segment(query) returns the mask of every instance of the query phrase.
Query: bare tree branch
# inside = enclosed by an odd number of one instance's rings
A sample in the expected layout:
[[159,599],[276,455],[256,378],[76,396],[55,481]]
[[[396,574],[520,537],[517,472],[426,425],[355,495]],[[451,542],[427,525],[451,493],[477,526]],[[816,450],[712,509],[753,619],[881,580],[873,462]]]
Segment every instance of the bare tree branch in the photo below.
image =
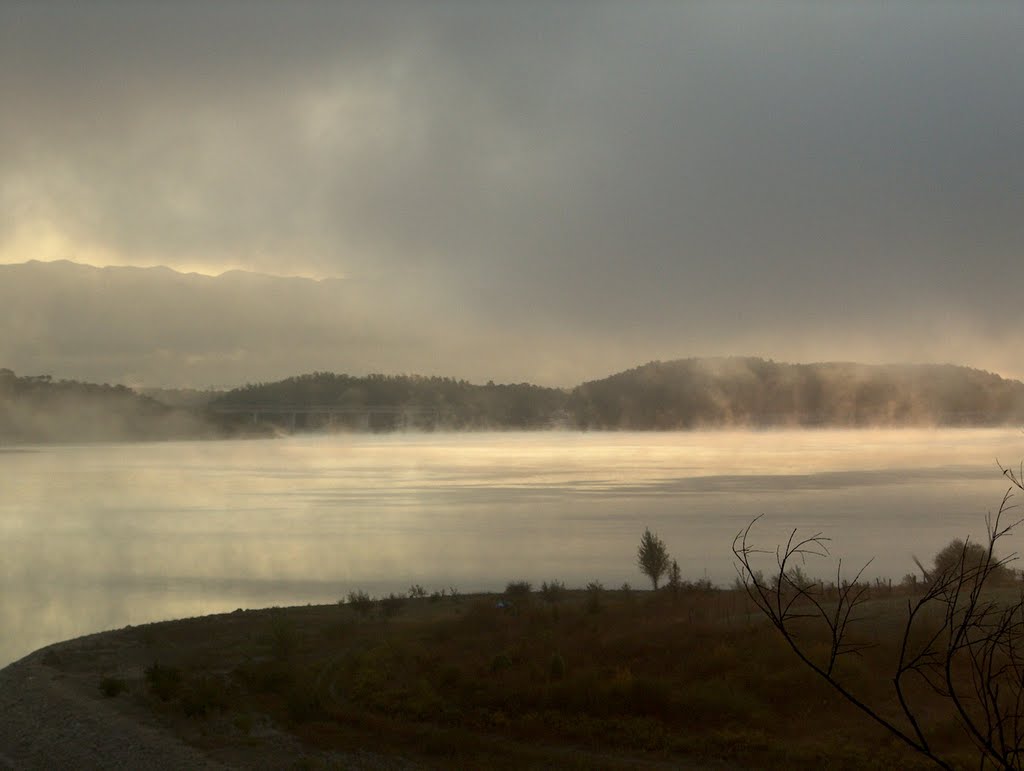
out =
[[[738,576],[753,602],[779,632],[796,657],[858,709],[918,753],[943,768],[952,768],[951,761],[939,755],[908,687],[913,679],[947,700],[951,713],[978,750],[980,767],[1020,769],[1024,755],[1024,598],[1018,579],[1016,598],[1007,598],[1007,584],[1016,574],[1008,567],[1018,555],[996,558],[996,545],[1021,525],[1024,519],[1009,521],[1015,491],[1024,491],[1024,464],[1018,469],[999,467],[1010,483],[995,514],[986,516],[987,542],[982,545],[966,540],[954,542],[936,557],[936,570],[929,571],[914,557],[924,577],[919,596],[907,600],[905,621],[896,646],[897,653],[891,683],[904,725],[883,715],[880,705],[869,704],[855,693],[855,685],[844,681],[837,666],[844,656],[858,656],[874,643],[857,640],[852,635],[853,625],[864,618],[863,610],[870,597],[863,566],[850,581],[844,579],[840,559],[833,587],[807,577],[800,566],[810,557],[829,557],[828,540],[820,532],[802,538],[795,529],[774,552],[755,547],[750,534],[761,517],[754,518],[734,539],[733,548]],[[812,656],[803,636],[809,627],[828,637],[827,654]],[[773,555],[775,565],[768,579],[755,563]]]

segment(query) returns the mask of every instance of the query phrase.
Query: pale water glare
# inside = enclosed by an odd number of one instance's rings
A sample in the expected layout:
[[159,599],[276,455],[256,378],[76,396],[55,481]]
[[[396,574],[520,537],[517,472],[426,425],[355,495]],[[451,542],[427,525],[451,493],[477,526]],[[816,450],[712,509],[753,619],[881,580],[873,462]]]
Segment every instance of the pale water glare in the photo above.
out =
[[49,642],[93,631],[155,620],[274,605],[334,602],[356,588],[375,594],[405,591],[416,582],[431,590],[456,586],[461,592],[501,588],[510,580],[561,580],[573,587],[598,579],[609,587],[646,585],[635,565],[636,544],[648,525],[664,539],[686,578],[729,584],[734,576],[730,547],[734,535],[756,515],[766,514],[757,532],[757,542],[772,546],[793,527],[825,532],[848,566],[875,558],[867,574],[899,578],[914,570],[912,554],[926,560],[953,537],[984,537],[984,513],[996,509],[1007,486],[996,461],[1016,466],[1024,455],[1024,434],[1014,429],[645,433],[501,433],[302,436],[275,440],[23,447],[0,452],[0,532],[3,536],[0,666]]

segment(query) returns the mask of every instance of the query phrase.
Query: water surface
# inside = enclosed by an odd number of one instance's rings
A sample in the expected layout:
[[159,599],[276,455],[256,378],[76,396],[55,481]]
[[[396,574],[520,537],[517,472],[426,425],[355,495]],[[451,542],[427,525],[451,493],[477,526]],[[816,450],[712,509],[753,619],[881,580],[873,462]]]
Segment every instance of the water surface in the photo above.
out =
[[645,526],[658,531],[687,577],[729,584],[734,576],[730,547],[734,535],[757,514],[766,514],[756,533],[770,546],[795,527],[827,534],[846,565],[875,559],[868,573],[897,579],[914,568],[911,556],[927,559],[954,536],[984,536],[984,514],[996,508],[1006,487],[995,461],[1016,465],[1024,454],[1024,434],[1017,430],[958,430],[760,431],[756,432],[415,434],[307,436],[276,440],[29,447],[0,453],[0,530],[5,548],[0,573],[0,666],[44,644],[91,631],[154,620],[273,605],[333,602],[355,588],[379,595],[420,583],[429,590],[452,586],[465,591],[502,588],[509,580],[645,585],[635,566],[636,545]]

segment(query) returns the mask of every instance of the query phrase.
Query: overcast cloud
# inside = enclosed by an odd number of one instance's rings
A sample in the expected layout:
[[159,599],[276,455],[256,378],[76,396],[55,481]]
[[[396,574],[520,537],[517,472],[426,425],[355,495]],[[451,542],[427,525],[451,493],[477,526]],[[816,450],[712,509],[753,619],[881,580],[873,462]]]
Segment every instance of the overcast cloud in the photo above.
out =
[[[356,347],[343,363],[312,345],[304,369],[363,370],[374,360],[407,371],[379,349],[415,344],[432,373],[570,384],[655,358],[748,353],[785,360],[950,361],[1021,377],[1021,260],[1024,244],[1024,8],[1019,3],[425,2],[402,3],[3,3],[0,14],[0,263],[66,258],[98,265],[161,265],[216,274],[229,268],[348,279],[368,293],[359,307],[389,319],[361,362]],[[171,380],[155,369],[142,378]]]

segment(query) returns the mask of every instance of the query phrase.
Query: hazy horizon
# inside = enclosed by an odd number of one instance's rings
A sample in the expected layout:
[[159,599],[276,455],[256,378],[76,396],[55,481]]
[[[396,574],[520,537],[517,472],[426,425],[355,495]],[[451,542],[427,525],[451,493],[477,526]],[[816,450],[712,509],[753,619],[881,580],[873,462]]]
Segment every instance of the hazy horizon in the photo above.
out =
[[134,4],[102,1],[0,4],[0,85],[8,105],[0,119],[0,267],[65,259],[93,266],[157,266],[209,277],[233,270],[324,279],[318,294],[241,292],[210,308],[147,296],[130,312],[94,293],[90,304],[74,307],[80,288],[18,287],[0,337],[0,363],[17,371],[152,385],[224,386],[317,370],[442,373],[481,382],[519,380],[563,386],[660,358],[751,355],[791,362],[827,361],[956,363],[1020,378],[1018,265],[1024,250],[1024,156],[1018,145],[1024,118],[1024,5],[988,3],[812,4],[796,2],[480,4],[448,0],[422,2]]
[[[391,335],[389,355],[355,362],[345,356],[307,350],[301,345],[285,346],[298,351],[298,356],[272,358],[261,355],[252,341],[272,333],[286,340],[290,334],[308,335],[311,323],[325,336],[327,344],[344,345],[351,319],[332,305],[335,301],[352,298],[344,279],[280,276],[261,271],[231,269],[218,274],[184,273],[165,266],[92,266],[67,260],[33,261],[18,265],[0,265],[0,279],[6,268],[40,268],[72,271],[27,293],[17,280],[0,286],[0,319],[9,328],[28,329],[33,317],[39,326],[29,338],[35,345],[19,345],[13,337],[0,347],[0,367],[14,370],[19,375],[50,375],[57,379],[120,383],[136,388],[172,388],[228,390],[253,382],[272,382],[317,371],[363,376],[371,374],[452,377],[479,384],[488,382],[527,383],[566,389],[656,361],[696,358],[712,360],[758,358],[794,364],[848,363],[871,366],[934,364],[971,367],[970,363],[940,360],[853,360],[836,357],[813,360],[787,360],[758,351],[696,354],[680,350],[647,359],[639,359],[626,349],[607,356],[595,355],[573,369],[574,376],[533,379],[513,366],[479,369],[456,363],[448,371],[431,363],[437,348],[426,348],[402,361],[411,348],[386,317],[376,320],[376,335]],[[212,372],[229,373],[240,357],[231,354],[222,359],[216,351],[225,342],[238,348],[241,337],[254,351],[243,364],[261,360],[262,366],[241,371],[234,380],[214,379]],[[215,349],[200,354],[188,349],[198,335]],[[361,306],[363,334],[374,327],[374,318]],[[49,352],[41,331],[48,330],[58,344]],[[171,309],[178,300],[189,307],[189,314],[177,315]],[[993,371],[1004,379],[1023,379],[1012,371]],[[70,351],[65,343],[70,334],[81,348]],[[126,285],[105,279],[118,275]],[[487,347],[491,342],[483,338],[476,343]]]

